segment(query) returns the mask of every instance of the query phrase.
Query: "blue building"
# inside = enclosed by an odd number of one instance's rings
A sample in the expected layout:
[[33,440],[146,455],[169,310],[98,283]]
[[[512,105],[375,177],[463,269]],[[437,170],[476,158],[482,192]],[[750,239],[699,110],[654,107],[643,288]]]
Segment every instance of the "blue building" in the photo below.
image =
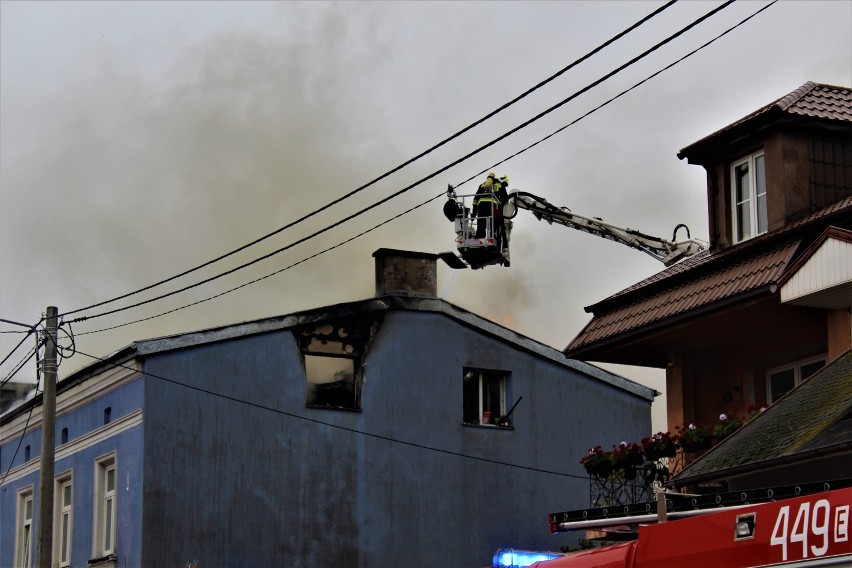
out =
[[[377,292],[374,298],[212,329],[137,342],[60,381],[57,388],[54,566],[182,566],[195,560],[200,568],[220,566],[483,566],[498,547],[557,550],[571,539],[549,534],[546,515],[553,510],[587,507],[590,487],[578,460],[592,443],[638,439],[650,433],[650,407],[655,391],[591,365],[565,358],[562,353],[437,298],[436,255],[381,249],[375,253]],[[34,556],[39,475],[41,405],[38,397],[0,417],[0,467],[5,478],[0,487],[0,566],[29,566]]]

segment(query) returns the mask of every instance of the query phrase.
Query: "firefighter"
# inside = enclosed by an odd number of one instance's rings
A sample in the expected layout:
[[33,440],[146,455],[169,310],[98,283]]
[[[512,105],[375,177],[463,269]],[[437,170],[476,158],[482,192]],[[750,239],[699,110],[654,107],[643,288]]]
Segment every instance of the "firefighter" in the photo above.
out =
[[501,244],[504,231],[503,227],[502,206],[508,197],[506,188],[508,184],[508,178],[504,176],[498,179],[492,171],[479,187],[473,201],[473,212],[477,219],[477,227],[476,238],[482,238],[486,237],[487,221],[488,216],[493,219],[493,235],[497,242],[498,250],[501,249]]

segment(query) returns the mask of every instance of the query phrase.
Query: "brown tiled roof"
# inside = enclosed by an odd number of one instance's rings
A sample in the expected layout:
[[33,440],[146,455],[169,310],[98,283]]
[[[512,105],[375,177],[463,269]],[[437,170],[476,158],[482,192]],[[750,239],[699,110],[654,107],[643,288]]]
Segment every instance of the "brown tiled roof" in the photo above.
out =
[[689,483],[690,479],[722,476],[733,468],[741,470],[750,466],[754,468],[771,461],[833,447],[842,449],[852,444],[852,379],[852,350],[837,359],[789,392],[764,412],[686,468],[676,476],[676,482]]
[[852,123],[852,88],[817,83],[807,82],[796,90],[770,103],[748,115],[686,147],[678,153],[678,157],[682,158],[689,154],[691,150],[707,141],[736,128],[745,123],[771,113],[776,113]]
[[[799,245],[799,240],[794,240],[768,251],[729,265],[724,265],[711,272],[698,275],[679,284],[653,295],[640,296],[636,301],[625,306],[596,316],[565,350],[569,352],[639,328],[714,304],[733,297],[764,289],[768,291],[768,286],[778,279]],[[694,260],[686,269],[713,261],[710,254],[704,254],[701,258]]]
[[852,213],[852,194],[780,229],[720,251],[706,251],[680,262],[585,309],[594,314],[593,318],[565,349],[565,353],[571,357],[582,356],[581,351],[597,343],[729,300],[765,290],[768,294],[768,286],[779,281],[801,243],[797,235],[810,226],[824,226],[840,215]]
[[732,247],[712,252],[705,251],[682,261],[664,270],[622,290],[595,304],[584,308],[587,312],[596,313],[626,296],[635,294],[639,290],[652,286],[656,287],[657,283],[675,280],[679,275],[704,267],[708,267],[712,270],[717,265],[730,261],[732,257],[740,256],[762,247],[769,241],[776,242],[780,239],[787,238],[809,225],[819,223],[828,218],[852,209],[852,195],[845,197],[777,230],[740,243]]

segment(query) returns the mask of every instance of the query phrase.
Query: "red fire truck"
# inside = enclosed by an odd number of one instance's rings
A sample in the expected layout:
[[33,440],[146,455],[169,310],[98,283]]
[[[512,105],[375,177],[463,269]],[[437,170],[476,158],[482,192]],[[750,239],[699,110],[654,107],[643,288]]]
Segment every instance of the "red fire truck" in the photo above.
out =
[[[704,510],[683,511],[668,522],[639,526],[637,540],[568,554],[556,559],[530,564],[540,568],[677,568],[699,567],[732,568],[781,566],[808,567],[841,566],[852,567],[852,541],[850,537],[850,509],[852,505],[852,488],[845,488],[759,504],[727,507],[715,512]],[[562,530],[561,524],[552,519],[556,530]]]

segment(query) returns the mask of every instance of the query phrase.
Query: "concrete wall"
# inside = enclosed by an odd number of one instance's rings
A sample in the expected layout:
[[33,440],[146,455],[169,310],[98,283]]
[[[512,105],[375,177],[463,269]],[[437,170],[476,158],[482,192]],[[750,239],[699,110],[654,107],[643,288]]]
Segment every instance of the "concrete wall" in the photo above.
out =
[[[549,535],[546,513],[588,506],[588,482],[578,462],[590,445],[640,439],[650,431],[650,403],[594,380],[554,362],[510,347],[439,314],[407,312],[389,312],[366,357],[361,412],[305,408],[305,380],[299,352],[289,331],[276,332],[148,357],[145,371],[250,403],[242,403],[151,378],[146,381],[146,412],[143,565],[178,565],[197,558],[200,566],[484,566],[498,547],[557,549],[572,538]],[[462,425],[462,378],[464,366],[511,371],[511,401],[524,396],[515,413],[513,430]],[[525,466],[525,470],[476,458]]]

